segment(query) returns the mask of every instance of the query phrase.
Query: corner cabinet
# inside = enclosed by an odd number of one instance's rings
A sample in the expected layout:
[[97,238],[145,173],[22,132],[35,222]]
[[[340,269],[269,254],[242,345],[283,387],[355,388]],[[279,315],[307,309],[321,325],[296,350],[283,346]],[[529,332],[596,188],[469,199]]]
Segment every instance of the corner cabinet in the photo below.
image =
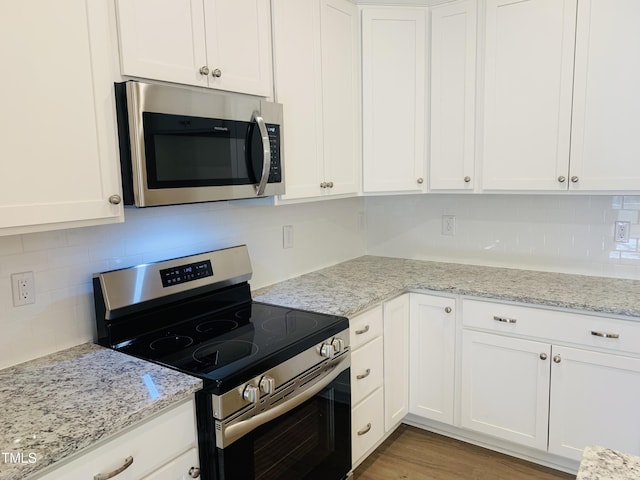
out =
[[360,78],[359,30],[357,7],[349,0],[272,0],[272,8],[274,39],[275,98],[283,107],[284,123],[283,144],[286,193],[280,199],[289,200],[355,195],[360,192]]
[[272,95],[271,36],[269,0],[189,0],[183,1],[117,0],[117,9],[121,67],[122,75],[152,79],[238,92],[267,97]]
[[425,154],[426,142],[426,109],[427,38],[426,33],[427,9],[404,7],[362,7],[363,126],[363,189],[365,193],[388,192],[423,192],[427,187]]
[[[123,207],[120,201],[121,191],[113,99],[113,81],[111,40],[109,28],[110,11],[106,1],[64,0],[54,3],[41,0],[33,2],[3,2],[0,7],[0,40],[5,47],[0,53],[0,60],[3,66],[3,86],[0,96],[2,111],[0,119],[3,138],[0,148],[0,235],[5,235],[123,221]],[[34,70],[35,64],[39,73],[24,74]]]

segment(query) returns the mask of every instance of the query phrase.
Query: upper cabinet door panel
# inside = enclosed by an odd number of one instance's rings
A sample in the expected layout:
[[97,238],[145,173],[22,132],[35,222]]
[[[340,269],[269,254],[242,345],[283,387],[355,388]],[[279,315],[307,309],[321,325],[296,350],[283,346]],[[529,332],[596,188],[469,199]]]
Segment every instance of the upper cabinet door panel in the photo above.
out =
[[270,9],[268,0],[206,0],[204,8],[205,18],[207,55],[208,65],[212,72],[217,68],[221,73],[220,77],[209,76],[209,86],[213,88],[236,91],[263,96],[271,96],[272,92]]
[[426,10],[419,8],[366,8],[362,9],[363,95],[363,148],[364,192],[404,191],[423,191],[425,155],[425,86],[426,64]]
[[571,156],[571,176],[578,176],[578,182],[570,184],[572,189],[589,190],[640,190],[640,96],[637,92],[640,81],[640,42],[638,36],[638,27],[640,23],[640,3],[636,0],[581,0],[578,7]]
[[207,66],[205,39],[204,10],[202,0],[117,0],[118,22],[120,49],[121,73],[125,75],[163,80],[171,82],[193,85],[207,86],[209,77],[200,73],[200,68]]
[[576,0],[487,0],[486,15],[484,107],[483,188],[502,190],[566,190],[568,183],[558,181],[559,176],[566,176],[568,172],[575,31]]
[[431,146],[429,183],[431,190],[451,189],[456,190],[473,190],[474,182],[476,60],[476,0],[466,0],[433,8],[431,20]]

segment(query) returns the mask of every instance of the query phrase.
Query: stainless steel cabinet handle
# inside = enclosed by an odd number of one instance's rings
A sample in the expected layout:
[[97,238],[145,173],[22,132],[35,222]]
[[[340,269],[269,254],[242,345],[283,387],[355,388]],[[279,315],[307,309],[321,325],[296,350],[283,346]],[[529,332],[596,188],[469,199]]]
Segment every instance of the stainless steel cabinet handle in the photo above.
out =
[[107,480],[112,478],[116,476],[124,471],[132,465],[134,457],[130,456],[125,459],[125,463],[120,467],[113,471],[108,473],[102,473],[94,475],[94,480]]
[[327,183],[327,188],[332,188],[334,187],[334,183],[331,181]]
[[366,434],[370,431],[372,427],[371,423],[368,423],[366,427],[363,429],[358,431],[357,434],[359,436],[365,435]]
[[367,325],[363,328],[355,331],[356,336],[357,335],[359,335],[367,333],[370,329],[370,327],[371,326]]
[[188,475],[192,478],[198,478],[200,475],[200,469],[197,467],[191,467],[188,473]]
[[561,356],[558,354],[553,357],[553,361],[558,364],[561,363]]
[[121,203],[122,199],[120,196],[121,195],[114,194],[109,197],[109,202],[114,205],[118,205]]
[[564,176],[560,176],[557,178],[558,182],[563,183],[566,181],[566,177]]
[[257,111],[253,113],[253,121],[255,121],[259,129],[263,148],[263,168],[262,175],[259,182],[255,187],[257,196],[263,196],[269,177],[271,166],[271,152],[269,136],[264,119],[260,115]]
[[539,357],[542,360],[546,360],[548,357],[546,353],[541,353]]
[[450,306],[446,306],[448,307],[445,307],[445,311],[446,313],[450,313],[452,312],[452,308]]
[[498,316],[494,316],[493,319],[496,321],[504,323],[515,324],[517,321],[517,319],[513,318],[502,317]]
[[365,373],[364,374],[360,374],[355,377],[359,380],[366,378],[370,375],[371,371],[370,369],[366,369]]
[[579,181],[579,177],[577,176],[572,176],[571,178],[571,182],[576,183]]
[[470,183],[471,181],[471,177],[467,176],[464,177],[464,182],[466,183]]
[[620,335],[616,333],[612,333],[596,331],[591,330],[591,335],[606,338],[617,339],[621,336]]
[[423,184],[424,180],[424,179],[420,177],[420,178],[417,179],[417,183],[419,184]]
[[209,66],[202,66],[199,71],[200,74],[203,75],[207,75],[211,72],[210,71],[208,67]]
[[220,69],[217,68],[213,70],[212,75],[212,76],[216,78],[220,78],[222,75],[222,73]]
[[327,188],[327,186],[328,186],[326,182],[322,182],[320,185],[320,188]]

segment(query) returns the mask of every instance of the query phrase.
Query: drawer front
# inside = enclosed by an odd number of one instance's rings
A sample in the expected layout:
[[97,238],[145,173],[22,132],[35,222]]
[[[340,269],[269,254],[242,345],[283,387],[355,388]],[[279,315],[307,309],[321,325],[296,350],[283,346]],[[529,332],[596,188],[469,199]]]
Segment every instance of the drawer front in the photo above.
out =
[[350,319],[350,344],[353,351],[360,346],[368,342],[374,338],[382,335],[383,327],[383,312],[382,305]]
[[199,465],[198,450],[193,448],[173,461],[167,464],[150,475],[144,478],[143,480],[184,480],[192,478],[200,478],[191,476],[196,474],[195,470]]
[[351,359],[351,385],[352,405],[356,405],[364,398],[383,384],[383,341],[382,337],[377,337],[376,339],[352,352]]
[[640,322],[615,319],[597,316],[541,309],[532,307],[463,299],[463,326],[481,329],[499,333],[528,336],[547,339],[551,342],[570,343],[590,347],[609,349],[618,353],[640,354]]
[[384,402],[383,389],[380,388],[362,402],[352,409],[352,463],[356,464],[360,458],[370,450],[384,435]]
[[133,461],[130,466],[117,475],[117,480],[137,480],[177,458],[180,454],[196,447],[195,411],[193,400],[165,412],[159,416],[111,440],[44,476],[39,480],[84,479],[92,479],[95,475],[113,472],[124,466],[125,460],[131,457]]

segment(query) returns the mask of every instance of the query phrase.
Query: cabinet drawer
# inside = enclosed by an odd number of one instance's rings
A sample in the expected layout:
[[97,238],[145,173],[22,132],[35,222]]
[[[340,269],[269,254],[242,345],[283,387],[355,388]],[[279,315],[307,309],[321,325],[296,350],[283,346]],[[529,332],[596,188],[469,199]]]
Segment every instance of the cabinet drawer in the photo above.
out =
[[383,384],[383,341],[382,337],[377,337],[376,339],[352,352],[351,359],[351,383],[352,405],[358,404],[361,400]]
[[613,351],[640,354],[640,322],[615,319],[597,316],[541,309],[532,307],[464,299],[463,304],[463,326],[492,331],[498,333],[528,336],[547,339],[551,342],[566,342],[586,346],[609,349]]
[[373,394],[368,397],[358,405],[352,409],[352,463],[354,464],[382,438],[384,434],[384,402],[383,389],[379,388]]
[[183,453],[196,446],[195,414],[193,400],[168,410],[154,419],[150,420],[86,453],[39,479],[42,480],[52,480],[94,478],[95,474],[113,472],[122,466],[130,456],[134,462],[117,476],[117,480],[137,480],[170,462]]
[[143,479],[144,480],[183,480],[191,478],[197,478],[190,475],[191,468],[198,468],[199,464],[198,452],[197,448],[193,448],[171,462],[162,467]]
[[376,337],[382,335],[383,327],[383,310],[381,305],[369,311],[350,319],[350,343],[352,351]]

